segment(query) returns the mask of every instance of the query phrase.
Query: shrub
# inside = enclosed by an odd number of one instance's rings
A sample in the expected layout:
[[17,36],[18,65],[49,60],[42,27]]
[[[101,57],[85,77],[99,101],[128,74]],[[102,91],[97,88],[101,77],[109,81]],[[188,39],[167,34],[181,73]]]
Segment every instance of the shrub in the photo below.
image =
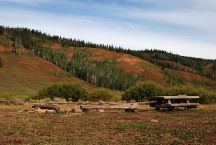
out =
[[36,99],[39,99],[48,98],[53,100],[55,98],[63,98],[67,100],[68,101],[73,101],[75,102],[79,100],[79,99],[83,100],[86,99],[87,95],[87,91],[80,86],[79,85],[69,84],[55,84],[53,85],[41,90],[36,97]]
[[176,95],[189,95],[193,96],[198,95],[197,92],[197,90],[191,86],[185,85],[179,85],[177,86],[170,86],[165,89],[165,95],[175,96]]
[[150,81],[145,81],[147,82],[139,82],[137,83],[133,86],[126,90],[127,91],[123,94],[122,99],[128,101],[132,100],[139,101],[147,101],[151,100],[151,97],[154,96],[162,95],[163,94],[162,87],[158,84],[154,82]]
[[110,90],[102,88],[97,88],[99,89],[96,89],[90,92],[87,99],[88,101],[97,102],[101,100],[104,101],[115,101],[115,97],[114,95]]

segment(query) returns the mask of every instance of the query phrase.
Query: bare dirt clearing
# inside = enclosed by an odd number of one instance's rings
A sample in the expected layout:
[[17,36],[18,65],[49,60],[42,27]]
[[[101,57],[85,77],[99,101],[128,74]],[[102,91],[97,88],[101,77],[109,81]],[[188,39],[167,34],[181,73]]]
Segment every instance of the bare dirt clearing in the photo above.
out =
[[30,105],[20,106],[8,105],[10,106],[2,105],[0,107],[0,145],[9,144],[216,144],[216,105],[202,106],[196,110],[168,112],[157,112],[152,110],[139,112],[140,113],[82,113],[81,115],[59,114],[19,113],[20,110],[27,109],[31,107]]

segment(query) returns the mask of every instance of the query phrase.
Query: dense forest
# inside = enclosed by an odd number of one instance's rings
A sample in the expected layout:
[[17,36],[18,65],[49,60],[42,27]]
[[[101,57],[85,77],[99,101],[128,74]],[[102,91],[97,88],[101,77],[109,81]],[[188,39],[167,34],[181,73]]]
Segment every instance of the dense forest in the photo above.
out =
[[117,62],[115,60],[109,59],[105,59],[101,61],[90,61],[87,56],[91,55],[88,49],[83,50],[81,51],[77,50],[77,51],[73,57],[72,61],[68,62],[68,67],[67,71],[76,76],[86,81],[96,85],[97,86],[102,87],[106,87],[112,89],[124,90],[132,85],[138,80],[142,80],[142,78],[143,77],[132,74],[125,75],[117,66]]
[[[114,60],[92,61],[85,61],[86,57],[87,49],[85,53],[77,51],[73,59],[69,60],[66,55],[63,51],[59,51],[44,47],[43,44],[50,41],[60,44],[63,48],[67,48],[71,46],[79,48],[79,47],[92,48],[100,48],[108,50],[117,52],[126,53],[140,58],[151,62],[159,66],[163,69],[169,68],[179,70],[196,73],[210,78],[216,80],[216,60],[205,59],[189,57],[182,56],[174,54],[159,50],[134,50],[124,49],[120,47],[115,47],[111,45],[97,44],[75,39],[69,39],[63,38],[59,36],[51,36],[45,33],[38,31],[25,28],[11,28],[0,26],[0,36],[1,34],[0,44],[6,46],[13,42],[13,51],[15,54],[19,54],[22,48],[28,49],[28,53],[32,55],[36,55],[55,64],[74,75],[97,86],[101,86],[113,89],[123,90],[127,88],[138,80],[142,80],[142,76],[138,76],[131,74],[126,75],[121,72],[116,66],[116,62]],[[10,40],[11,42],[7,41]]]

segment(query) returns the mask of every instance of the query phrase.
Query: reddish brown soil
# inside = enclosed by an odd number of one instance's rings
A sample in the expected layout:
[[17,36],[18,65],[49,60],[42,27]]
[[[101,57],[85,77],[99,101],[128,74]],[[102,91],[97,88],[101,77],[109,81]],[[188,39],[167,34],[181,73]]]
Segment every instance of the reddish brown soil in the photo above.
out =
[[12,52],[12,48],[8,47],[3,47],[5,46],[0,45],[0,53],[5,53],[3,52],[8,53]]
[[2,145],[7,144],[12,144],[10,143],[15,144],[20,144],[24,143],[25,139],[21,137],[13,136],[0,136],[0,142]]
[[193,73],[186,72],[182,71],[172,70],[171,71],[176,74],[177,77],[187,80],[191,81],[195,80],[204,81],[202,80],[207,81],[211,80],[206,77]]
[[140,74],[144,71],[141,65],[142,61],[141,59],[127,55],[128,54],[118,53],[114,52],[105,50],[103,49],[99,49],[93,48],[95,49],[91,49],[91,51],[92,55],[88,59],[95,60],[112,59],[117,61],[120,68],[121,69],[127,74],[130,73]]
[[66,51],[68,60],[71,60],[73,58],[74,54],[74,50],[72,49],[67,49]]
[[213,64],[208,64],[208,65],[204,67],[204,71],[207,72],[213,67]]
[[70,83],[79,84],[86,88],[86,89],[90,89],[94,87],[94,86],[73,76],[71,76],[63,70],[59,68],[53,64],[40,58],[35,56],[23,55],[5,54],[1,54],[1,57],[3,60],[4,65],[0,72],[0,76],[1,84],[0,91],[2,92],[21,93],[21,94],[34,95],[39,90],[45,87],[54,83],[61,83],[66,82]]
[[62,48],[62,46],[61,45],[57,43],[53,43],[51,46],[52,49],[57,50],[61,50]]

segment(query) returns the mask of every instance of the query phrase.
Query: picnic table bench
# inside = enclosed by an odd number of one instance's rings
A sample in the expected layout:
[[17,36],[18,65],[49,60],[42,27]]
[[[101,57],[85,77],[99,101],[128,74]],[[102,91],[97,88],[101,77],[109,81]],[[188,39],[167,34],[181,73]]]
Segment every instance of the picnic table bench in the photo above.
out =
[[153,97],[155,101],[151,101],[150,104],[151,107],[155,107],[157,109],[155,110],[160,110],[160,108],[167,108],[171,110],[181,108],[179,107],[187,109],[196,108],[199,104],[200,103],[196,103],[192,102],[192,100],[199,99],[199,96],[192,96],[180,95],[178,96],[159,96]]

